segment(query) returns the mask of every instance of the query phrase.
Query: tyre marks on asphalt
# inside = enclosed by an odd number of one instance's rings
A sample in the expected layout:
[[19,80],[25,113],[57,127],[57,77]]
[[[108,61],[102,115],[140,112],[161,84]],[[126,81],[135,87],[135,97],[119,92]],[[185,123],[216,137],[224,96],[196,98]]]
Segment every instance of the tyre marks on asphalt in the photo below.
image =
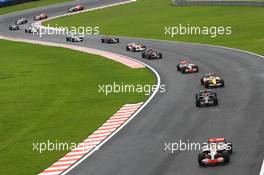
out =
[[131,104],[127,104],[122,107],[113,115],[99,128],[94,132],[86,139],[81,143],[80,143],[78,147],[74,149],[49,167],[45,170],[38,175],[58,175],[62,173],[76,163],[84,156],[94,149],[100,149],[96,147],[109,136],[118,128],[122,125],[140,108],[143,103],[142,101],[141,103]]

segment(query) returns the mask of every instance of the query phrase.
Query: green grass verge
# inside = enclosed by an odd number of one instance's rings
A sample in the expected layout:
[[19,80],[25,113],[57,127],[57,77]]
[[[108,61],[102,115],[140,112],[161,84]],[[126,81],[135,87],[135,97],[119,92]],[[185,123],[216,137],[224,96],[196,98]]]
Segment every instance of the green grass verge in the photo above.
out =
[[[69,27],[73,25],[78,26],[88,25],[93,26],[100,26],[101,33],[106,34],[127,36],[134,37],[151,38],[168,40],[194,42],[197,43],[203,43],[226,46],[255,52],[260,54],[264,54],[264,32],[263,34],[264,26],[263,20],[264,18],[264,8],[246,7],[179,7],[171,5],[170,0],[138,0],[138,2],[126,5],[112,7],[110,8],[84,13],[52,20],[45,23],[46,24],[65,26]],[[209,36],[195,35],[178,35],[173,38],[168,35],[165,35],[165,26],[178,26],[179,24],[195,26],[232,26],[232,35],[226,35],[213,38]]]
[[102,93],[98,93],[98,85],[116,82],[122,82],[130,84],[153,84],[155,80],[153,75],[146,68],[136,69],[131,69],[119,63],[97,56],[65,49],[0,40],[0,51],[1,55],[0,74],[0,93],[1,99],[0,112],[0,153],[1,157],[0,162],[3,168],[0,169],[0,174],[5,175],[32,175],[36,174],[65,154],[65,151],[55,151],[45,152],[41,154],[33,150],[32,144],[38,142],[56,141],[70,143],[77,143],[83,140],[104,122],[124,104],[145,101],[146,95],[139,93],[126,93],[114,94],[106,96]]
[[21,4],[11,6],[0,8],[0,15],[3,15],[8,13],[15,12],[19,11],[33,8],[38,7],[45,6],[53,4],[65,2],[70,1],[72,0],[38,0],[40,1],[30,2],[29,2]]

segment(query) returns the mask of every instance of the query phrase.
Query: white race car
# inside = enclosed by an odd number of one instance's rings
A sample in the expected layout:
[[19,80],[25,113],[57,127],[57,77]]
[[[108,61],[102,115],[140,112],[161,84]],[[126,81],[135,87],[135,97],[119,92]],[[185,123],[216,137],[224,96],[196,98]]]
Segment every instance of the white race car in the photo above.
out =
[[26,24],[28,22],[26,18],[22,18],[15,21],[16,26],[17,25],[19,25]]
[[66,37],[66,41],[71,42],[83,42],[83,36],[75,36],[71,35]]
[[133,43],[131,43],[127,45],[126,48],[127,51],[138,52],[142,52],[146,50],[146,46],[141,44]]

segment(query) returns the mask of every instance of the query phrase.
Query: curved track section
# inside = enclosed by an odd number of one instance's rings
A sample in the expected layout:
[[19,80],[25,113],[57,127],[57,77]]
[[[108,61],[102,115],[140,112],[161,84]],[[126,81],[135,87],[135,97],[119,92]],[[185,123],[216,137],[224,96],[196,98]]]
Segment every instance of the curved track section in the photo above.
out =
[[[101,45],[99,36],[87,36],[84,42],[75,44],[117,53],[137,59],[153,67],[161,76],[161,83],[166,85],[166,92],[157,94],[144,110],[118,133],[102,146],[100,150],[93,154],[66,174],[71,175],[82,175],[86,174],[93,175],[133,175],[137,174],[144,175],[189,175],[194,174],[213,175],[254,175],[259,173],[264,154],[264,128],[263,107],[264,95],[263,91],[264,85],[264,59],[258,56],[234,50],[203,45],[138,39],[121,38],[121,43],[117,45]],[[223,166],[200,168],[197,163],[197,151],[176,151],[173,155],[164,150],[164,143],[184,141],[198,142],[200,143],[206,141],[208,137],[219,137],[219,136],[228,138],[233,142],[234,150],[230,164]],[[219,74],[225,79],[226,87],[222,89],[216,89],[220,103],[218,107],[196,109],[194,102],[194,94],[200,89],[199,80],[203,73],[214,72]],[[42,38],[30,35],[25,35],[23,31],[12,32],[8,31],[8,25],[21,16],[30,18],[43,11],[38,9],[7,15],[0,17],[0,35],[60,43],[65,43],[65,36],[46,36]],[[126,44],[134,41],[139,42],[164,53],[164,60],[144,60],[139,55],[125,51]],[[177,73],[176,66],[179,60],[186,57],[190,57],[192,61],[200,66],[201,72],[197,74],[184,75]],[[74,3],[53,6],[45,10],[51,17],[65,13],[65,9]],[[122,0],[102,0],[98,1],[86,1],[87,7],[92,8],[118,2]]]

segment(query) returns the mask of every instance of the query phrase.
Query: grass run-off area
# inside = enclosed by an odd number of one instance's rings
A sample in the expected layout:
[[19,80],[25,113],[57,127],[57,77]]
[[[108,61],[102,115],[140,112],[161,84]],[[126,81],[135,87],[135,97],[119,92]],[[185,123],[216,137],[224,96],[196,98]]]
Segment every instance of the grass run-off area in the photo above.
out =
[[[45,22],[54,26],[57,24],[61,26],[99,26],[102,34],[136,37],[181,41],[200,43],[205,43],[226,46],[251,51],[262,54],[264,54],[264,8],[258,7],[179,7],[171,5],[170,0],[138,0],[137,2],[129,4],[83,13],[71,16],[64,17]],[[177,27],[181,24],[184,26],[191,26],[210,27],[215,26],[232,27],[232,35],[220,35],[214,38],[209,35],[177,35],[173,37],[165,34],[165,26]]]
[[1,55],[0,74],[0,93],[1,99],[0,112],[0,153],[1,157],[0,162],[3,168],[0,169],[0,175],[35,175],[63,156],[68,151],[45,151],[41,154],[36,150],[33,151],[33,143],[47,143],[48,140],[54,143],[58,142],[71,144],[72,143],[78,143],[84,139],[103,123],[124,104],[140,102],[146,100],[147,96],[142,93],[119,93],[111,94],[107,96],[99,92],[98,85],[113,84],[113,82],[137,85],[153,84],[155,81],[154,77],[147,68],[132,69],[121,64],[102,57],[66,49],[0,40],[0,51]]
[[45,6],[58,3],[61,3],[66,2],[71,0],[39,0],[37,1],[29,2],[21,4],[14,5],[6,7],[0,8],[0,15],[3,15],[8,13],[15,12],[19,11],[33,8],[38,7]]

